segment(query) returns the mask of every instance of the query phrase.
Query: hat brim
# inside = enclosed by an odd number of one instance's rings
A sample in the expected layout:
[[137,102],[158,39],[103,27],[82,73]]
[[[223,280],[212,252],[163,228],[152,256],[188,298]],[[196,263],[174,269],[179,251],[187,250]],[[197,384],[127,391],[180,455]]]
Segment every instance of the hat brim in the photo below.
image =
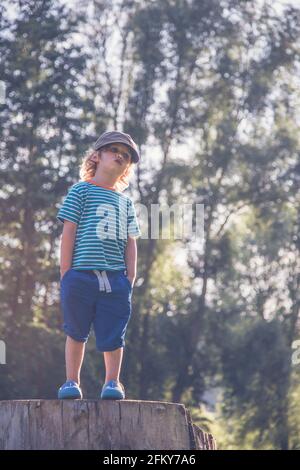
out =
[[136,152],[134,148],[133,148],[129,145],[121,140],[118,140],[114,139],[110,141],[108,141],[104,144],[97,144],[97,141],[94,145],[94,150],[99,150],[102,148],[114,143],[120,143],[127,146],[130,152],[132,157],[132,161],[136,163],[137,162],[140,160],[138,153]]

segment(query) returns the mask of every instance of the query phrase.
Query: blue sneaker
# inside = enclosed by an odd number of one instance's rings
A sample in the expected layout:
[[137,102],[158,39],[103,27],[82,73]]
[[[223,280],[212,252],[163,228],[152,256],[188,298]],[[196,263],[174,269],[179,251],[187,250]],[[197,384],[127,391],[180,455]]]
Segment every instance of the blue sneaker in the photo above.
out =
[[101,399],[116,400],[121,400],[125,398],[125,391],[124,387],[121,382],[118,382],[114,380],[110,380],[105,384],[103,386],[101,394]]
[[80,388],[76,381],[72,381],[71,380],[66,382],[59,388],[58,393],[58,399],[81,399],[82,397],[82,393]]

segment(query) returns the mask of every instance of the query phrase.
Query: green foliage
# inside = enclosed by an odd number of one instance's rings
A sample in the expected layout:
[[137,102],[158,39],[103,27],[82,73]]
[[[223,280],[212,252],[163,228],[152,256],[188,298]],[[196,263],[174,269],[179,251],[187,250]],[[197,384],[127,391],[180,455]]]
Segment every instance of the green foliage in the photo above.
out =
[[[0,256],[0,338],[7,344],[7,363],[1,371],[0,398],[53,398],[64,377],[64,337],[62,333],[58,281],[58,253],[61,228],[55,218],[60,201],[72,183],[78,181],[78,170],[82,155],[98,133],[115,126],[133,134],[144,155],[137,172],[136,199],[144,204],[204,203],[205,214],[203,251],[189,240],[140,239],[138,243],[138,274],[133,293],[133,313],[128,331],[122,375],[129,397],[140,399],[182,401],[190,407],[195,423],[215,434],[219,448],[299,449],[299,373],[290,364],[292,342],[299,334],[299,153],[298,124],[299,9],[290,7],[278,15],[271,5],[229,0],[222,2],[174,0],[143,2],[94,2],[94,13],[90,14],[91,1],[72,8],[55,0],[21,0],[9,16],[6,1],[0,4],[0,77],[6,84],[6,101],[0,105],[0,181],[1,185]],[[104,364],[91,336],[81,376],[85,396],[96,397],[104,375]],[[219,399],[207,411],[205,394],[218,387]]]
[[64,377],[64,348],[63,335],[57,330],[49,329],[42,325],[37,325],[31,323],[9,334],[2,330],[3,338],[5,340],[7,355],[1,379],[0,395],[2,400],[7,399],[20,399],[41,398],[48,399],[56,397],[57,393],[57,388],[61,383]]
[[225,417],[229,417],[235,414],[240,421],[238,439],[241,443],[250,432],[257,437],[253,438],[254,448],[261,448],[265,445],[274,445],[279,447],[281,442],[285,439],[286,428],[283,414],[287,411],[287,399],[289,387],[290,367],[290,350],[286,342],[280,323],[274,320],[268,323],[260,320],[250,321],[243,321],[239,326],[233,326],[225,337],[222,345],[223,353],[223,384],[225,388],[223,400],[223,412]]

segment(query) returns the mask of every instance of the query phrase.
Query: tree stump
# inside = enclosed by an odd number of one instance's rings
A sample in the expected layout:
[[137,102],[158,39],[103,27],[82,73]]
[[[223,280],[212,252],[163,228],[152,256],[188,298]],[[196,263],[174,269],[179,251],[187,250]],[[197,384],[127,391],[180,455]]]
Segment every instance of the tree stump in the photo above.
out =
[[51,450],[73,449],[98,450],[138,450],[143,449],[160,450],[215,449],[216,445],[212,436],[204,432],[193,424],[189,414],[184,405],[175,403],[128,400],[113,401],[109,400],[18,400],[14,401],[0,401],[0,450],[16,449]]

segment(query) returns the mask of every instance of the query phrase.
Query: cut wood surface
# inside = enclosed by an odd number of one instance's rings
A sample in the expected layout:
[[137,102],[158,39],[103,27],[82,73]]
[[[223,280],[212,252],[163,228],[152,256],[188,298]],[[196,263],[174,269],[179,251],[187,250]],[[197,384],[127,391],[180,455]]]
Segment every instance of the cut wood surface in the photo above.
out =
[[58,449],[123,450],[129,449],[168,450],[196,449],[200,450],[215,449],[216,445],[212,436],[204,432],[193,424],[189,413],[184,405],[175,403],[128,400],[113,401],[107,400],[14,400],[10,401],[0,401],[0,450],[19,449],[31,449],[35,450],[50,449]]

